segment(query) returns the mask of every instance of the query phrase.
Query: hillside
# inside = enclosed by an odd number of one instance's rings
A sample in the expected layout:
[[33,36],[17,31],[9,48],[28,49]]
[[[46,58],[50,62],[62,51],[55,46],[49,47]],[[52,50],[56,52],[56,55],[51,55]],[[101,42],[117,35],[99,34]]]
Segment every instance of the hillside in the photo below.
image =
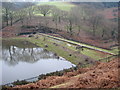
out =
[[36,5],[51,5],[55,6],[60,9],[62,10],[69,11],[72,7],[76,6],[74,4],[67,2],[41,2],[38,4]]
[[[118,71],[120,67],[118,64],[118,58],[117,57],[119,53],[118,30],[118,9],[116,8],[116,4],[110,3],[111,4],[105,3],[83,3],[61,2],[38,2],[34,3],[3,3],[4,6],[2,10],[2,28],[0,32],[0,36],[7,47],[3,48],[4,52],[2,57],[5,62],[4,66],[9,67],[2,70],[6,73],[3,73],[3,79],[2,83],[3,90],[7,88],[8,89],[18,88],[22,89],[27,88],[33,89],[38,88],[115,88],[120,87],[120,83],[118,75]],[[59,64],[60,61],[68,61],[72,66],[68,68],[64,68],[69,64],[64,63],[65,67],[62,67],[63,63]],[[49,70],[52,65],[55,69],[54,71]],[[29,48],[32,44],[36,47]],[[54,59],[59,62],[54,63]],[[44,58],[45,63],[41,63]],[[11,70],[11,65],[15,66]],[[55,68],[58,66],[59,70]],[[47,72],[41,72],[45,70]],[[22,77],[16,77],[20,75]],[[24,64],[19,64],[22,62]],[[34,79],[37,81],[32,81]],[[51,55],[53,56],[51,59]]]
[[96,65],[89,68],[80,68],[79,70],[71,72],[66,73],[62,76],[51,76],[45,79],[41,80],[39,80],[39,81],[35,83],[31,83],[26,85],[16,86],[12,88],[32,88],[30,89],[39,88],[116,88],[120,86],[119,80],[118,77],[118,69],[119,71],[118,63],[118,59],[116,58],[111,61],[107,63],[104,63],[100,62],[96,63]]
[[72,2],[72,3],[78,5],[79,4],[83,5],[81,4],[89,4],[90,6],[90,4],[95,7],[98,8],[109,8],[118,7],[118,2]]

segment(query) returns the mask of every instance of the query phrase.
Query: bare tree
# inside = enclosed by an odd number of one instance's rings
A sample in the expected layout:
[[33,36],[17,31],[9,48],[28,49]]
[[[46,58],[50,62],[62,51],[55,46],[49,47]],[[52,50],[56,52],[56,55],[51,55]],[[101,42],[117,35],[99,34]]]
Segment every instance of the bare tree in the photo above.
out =
[[13,24],[13,19],[15,15],[14,11],[10,11],[9,13],[10,23],[11,27]]
[[6,19],[5,13],[5,9],[2,9],[2,15],[1,13],[2,17],[2,29],[5,25]]
[[31,19],[31,18],[33,14],[34,9],[33,6],[34,4],[30,2],[27,2],[25,5],[26,10],[28,13],[30,21]]
[[79,8],[81,8],[81,12],[83,20],[86,21],[90,18],[91,18],[91,16],[95,14],[97,11],[95,7],[91,5],[85,4],[84,4],[80,7],[79,5]]
[[6,26],[8,26],[9,22],[8,24],[8,14],[9,10],[8,7],[5,7],[4,10],[5,11],[4,14],[5,16],[4,17],[6,22]]
[[39,5],[39,7],[38,5],[36,9],[39,13],[40,11],[40,14],[44,16],[43,18],[41,15],[42,20],[45,20],[42,22],[45,22],[45,26],[47,26],[49,22],[47,17],[46,16],[51,13],[51,9],[54,7],[50,5]]
[[27,14],[26,10],[22,9],[23,10],[20,10],[17,12],[22,25],[23,27],[24,21],[24,20]]
[[[83,9],[79,6],[75,6],[77,7],[73,7],[71,10],[71,12],[74,16],[74,22],[78,29],[78,31],[77,35],[79,35],[80,34],[81,26],[82,23],[84,18],[83,11]],[[76,13],[76,11],[77,11],[77,12]]]
[[92,15],[89,19],[89,21],[93,31],[93,36],[97,35],[96,34],[96,30],[101,23],[102,17],[103,16],[99,14],[96,14]]
[[52,6],[48,5],[42,5],[38,6],[38,9],[43,16],[45,16],[50,13]]
[[101,35],[102,39],[111,39],[115,41],[117,41],[117,40],[118,36],[117,38],[118,34],[118,28],[117,23],[116,23],[112,21],[107,19],[103,19],[103,22],[101,23],[102,31]]
[[116,22],[112,22],[110,26],[111,32],[111,36],[113,40],[117,40],[118,38],[118,23]]
[[56,7],[53,7],[51,11],[51,12],[53,19],[54,23],[55,22],[56,29],[57,29],[58,21],[60,24],[61,20],[61,10]]
[[9,12],[14,8],[14,4],[10,2],[2,2],[2,9],[4,9],[2,13],[4,13],[5,16],[4,17],[6,22],[6,26],[10,25],[9,24]]
[[111,21],[107,19],[106,20],[103,16],[103,19],[101,21],[101,25],[100,26],[102,29],[101,36],[103,40],[105,37],[109,37],[108,34],[109,32],[108,31],[110,30],[110,26],[109,26]]
[[75,17],[73,13],[71,12],[65,12],[67,13],[65,17],[64,15],[64,19],[67,23],[67,27],[66,25],[67,29],[67,32],[71,34],[72,36],[73,34],[73,28]]

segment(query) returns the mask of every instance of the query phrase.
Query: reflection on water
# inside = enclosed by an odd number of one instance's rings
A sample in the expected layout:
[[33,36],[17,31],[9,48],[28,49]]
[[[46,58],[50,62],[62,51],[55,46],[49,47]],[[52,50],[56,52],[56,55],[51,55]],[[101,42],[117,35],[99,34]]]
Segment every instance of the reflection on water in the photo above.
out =
[[18,64],[20,61],[23,62],[33,63],[36,62],[41,59],[45,59],[50,58],[48,59],[53,58],[55,58],[54,54],[50,52],[48,52],[48,51],[41,48],[36,47],[38,48],[19,48],[15,46],[10,46],[9,49],[3,49],[2,55],[4,56],[2,57],[5,62],[6,60],[6,63],[13,66],[14,65]]
[[2,60],[0,60],[0,63],[2,63],[2,75],[3,75],[2,79],[2,84],[4,84],[12,82],[16,80],[21,80],[29,78],[43,74],[60,70],[64,69],[69,68],[72,66],[74,66],[73,64],[67,61],[63,58],[59,58],[58,60],[54,54],[54,53],[48,51],[42,48],[36,46],[28,42],[17,42],[19,41],[13,42],[9,42],[9,43],[6,41],[3,42],[2,53]]

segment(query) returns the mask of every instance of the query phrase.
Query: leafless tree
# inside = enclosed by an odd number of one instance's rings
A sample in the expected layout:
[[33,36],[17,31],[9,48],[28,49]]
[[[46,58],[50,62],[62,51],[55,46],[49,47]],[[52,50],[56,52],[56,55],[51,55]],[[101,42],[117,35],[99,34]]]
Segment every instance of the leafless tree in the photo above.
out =
[[93,36],[97,35],[96,34],[96,30],[101,23],[102,17],[103,16],[99,14],[96,14],[92,15],[89,19],[89,21],[93,31]]
[[67,14],[64,18],[68,24],[67,24],[66,28],[67,26],[67,32],[71,34],[72,36],[73,34],[73,28],[75,17],[73,13],[71,12],[67,12]]
[[12,15],[11,12],[15,11],[14,3],[10,2],[2,2],[2,12],[4,16],[3,16],[6,23],[6,26],[10,25],[9,24],[9,18],[11,21],[11,17],[10,16]]
[[22,9],[23,10],[20,10],[17,12],[22,25],[23,27],[24,21],[24,20],[27,14],[26,10]]
[[56,7],[53,7],[51,11],[51,12],[53,19],[54,23],[55,21],[56,30],[57,28],[58,23],[62,22],[61,21],[62,14],[61,16],[62,12],[62,11]]
[[34,7],[33,6],[34,4],[30,2],[27,2],[25,5],[26,10],[28,13],[30,21],[32,16],[33,15]]
[[84,17],[82,8],[79,6],[75,6],[77,7],[73,7],[71,10],[71,12],[74,16],[73,19],[74,17],[74,22],[78,29],[78,31],[77,35],[81,34],[80,33],[81,28],[83,20]]
[[38,9],[43,16],[45,16],[50,13],[52,6],[48,5],[42,5],[38,6]]
[[13,23],[13,19],[15,15],[14,11],[10,11],[9,13],[10,23],[11,27]]

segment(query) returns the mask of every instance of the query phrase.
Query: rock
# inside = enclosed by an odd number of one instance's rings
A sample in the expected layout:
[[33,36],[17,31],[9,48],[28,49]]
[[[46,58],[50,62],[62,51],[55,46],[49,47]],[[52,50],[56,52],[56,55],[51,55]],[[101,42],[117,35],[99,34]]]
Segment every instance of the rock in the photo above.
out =
[[33,35],[29,35],[28,37],[35,37]]
[[48,47],[47,43],[46,45],[45,43],[45,47]]

